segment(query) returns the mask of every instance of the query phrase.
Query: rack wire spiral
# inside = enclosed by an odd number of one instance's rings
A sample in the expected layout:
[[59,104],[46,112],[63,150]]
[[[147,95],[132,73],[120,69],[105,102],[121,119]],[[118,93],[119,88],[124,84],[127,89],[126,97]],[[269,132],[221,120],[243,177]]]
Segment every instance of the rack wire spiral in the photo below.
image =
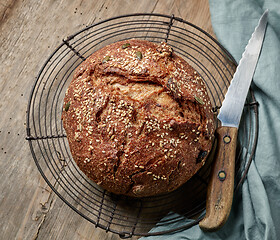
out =
[[[133,38],[144,39],[158,43],[165,41],[172,47],[174,51],[192,65],[205,81],[214,111],[219,108],[232,78],[236,67],[236,62],[223,46],[207,33],[198,27],[180,18],[159,14],[132,14],[111,18],[87,27],[63,40],[46,61],[40,71],[32,88],[27,110],[27,139],[36,165],[42,176],[51,188],[69,207],[96,226],[117,234],[124,239],[134,236],[146,236],[163,234],[189,228],[197,224],[202,217],[205,206],[207,185],[211,168],[211,162],[207,161],[206,165],[190,180],[183,186],[171,193],[158,196],[135,199],[123,196],[117,196],[104,190],[87,178],[78,168],[72,158],[61,119],[62,107],[65,92],[72,78],[73,72],[78,66],[83,61],[95,51],[113,42]],[[235,189],[239,188],[245,178],[255,151],[258,130],[258,108],[252,91],[250,91],[243,116],[246,116],[241,123],[239,131],[239,138],[240,146],[237,151]],[[156,225],[163,230],[155,231],[148,231]],[[185,217],[193,220],[184,222]]]

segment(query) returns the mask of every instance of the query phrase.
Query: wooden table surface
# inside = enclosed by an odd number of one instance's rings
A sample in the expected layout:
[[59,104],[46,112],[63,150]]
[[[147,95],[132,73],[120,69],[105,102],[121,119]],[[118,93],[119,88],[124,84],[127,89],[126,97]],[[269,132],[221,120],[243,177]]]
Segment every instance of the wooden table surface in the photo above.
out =
[[213,35],[210,18],[208,0],[93,0],[89,1],[79,0],[54,0],[48,1],[26,0],[1,0],[0,7],[0,49],[1,53],[0,60],[1,65],[0,76],[0,92],[1,96],[0,107],[0,215],[0,239],[98,239],[121,239],[118,235],[107,233],[103,230],[95,227],[72,210],[52,192],[41,176],[34,163],[26,138],[26,109],[32,85],[39,70],[46,59],[64,38],[93,23],[112,17],[124,14],[141,12],[152,13],[172,14],[191,22]]

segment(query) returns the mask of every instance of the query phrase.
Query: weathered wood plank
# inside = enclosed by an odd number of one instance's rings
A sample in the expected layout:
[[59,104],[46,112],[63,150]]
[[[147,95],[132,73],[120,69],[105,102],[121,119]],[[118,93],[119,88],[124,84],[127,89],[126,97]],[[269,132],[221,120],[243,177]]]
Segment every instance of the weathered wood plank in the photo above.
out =
[[74,212],[59,199],[49,188],[38,172],[31,155],[28,144],[25,138],[26,134],[25,129],[26,108],[31,88],[36,76],[44,61],[61,42],[66,37],[88,25],[110,17],[129,13],[142,12],[153,12],[174,15],[194,23],[212,34],[209,9],[207,0],[190,0],[184,1],[174,0],[135,0],[131,1],[123,0],[115,1],[111,0],[91,1],[78,0],[74,1],[61,0],[57,1],[44,1],[28,0],[24,1],[6,0],[0,3],[0,47],[1,51],[0,91],[1,97],[0,112],[0,223],[1,239],[120,239],[117,235],[109,233],[97,228]]

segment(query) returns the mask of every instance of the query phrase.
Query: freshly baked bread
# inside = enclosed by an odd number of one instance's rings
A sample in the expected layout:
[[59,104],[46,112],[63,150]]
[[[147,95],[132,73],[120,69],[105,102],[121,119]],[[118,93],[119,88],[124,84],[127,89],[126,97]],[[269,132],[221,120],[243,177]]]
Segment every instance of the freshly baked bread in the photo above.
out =
[[174,53],[170,47],[165,43],[158,45],[147,41],[131,39],[126,41],[117,42],[100,49],[84,61],[76,70],[65,97],[62,117],[72,155],[78,166],[90,179],[110,192],[137,197],[149,196],[173,191],[193,176],[203,165],[211,149],[215,127],[211,104],[204,83],[201,78],[189,64]]

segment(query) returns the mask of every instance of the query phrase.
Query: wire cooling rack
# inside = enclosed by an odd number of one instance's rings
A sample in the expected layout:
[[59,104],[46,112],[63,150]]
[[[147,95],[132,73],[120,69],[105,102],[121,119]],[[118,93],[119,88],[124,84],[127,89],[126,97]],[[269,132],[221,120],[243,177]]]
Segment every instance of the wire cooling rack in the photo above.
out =
[[[111,43],[132,38],[148,40],[157,43],[165,41],[173,48],[174,52],[182,57],[193,66],[205,81],[214,111],[218,111],[236,68],[236,62],[224,47],[206,32],[200,28],[178,17],[159,14],[133,14],[114,17],[87,27],[63,40],[46,61],[40,71],[32,88],[27,110],[27,139],[36,165],[42,176],[51,188],[69,207],[96,226],[108,231],[118,234],[121,238],[128,238],[134,236],[142,236],[159,235],[189,228],[197,224],[203,216],[203,212],[205,208],[206,190],[211,168],[211,160],[207,161],[205,166],[191,179],[185,184],[174,192],[158,196],[135,199],[123,196],[118,196],[107,192],[91,181],[79,170],[72,158],[61,119],[62,108],[65,92],[72,78],[73,72],[78,66],[83,61],[95,51]],[[258,108],[252,91],[250,90],[239,131],[239,146],[237,150],[235,189],[239,188],[245,178],[254,154],[257,140],[258,118]],[[149,231],[157,224],[159,230]],[[184,218],[193,219],[188,221]]]

